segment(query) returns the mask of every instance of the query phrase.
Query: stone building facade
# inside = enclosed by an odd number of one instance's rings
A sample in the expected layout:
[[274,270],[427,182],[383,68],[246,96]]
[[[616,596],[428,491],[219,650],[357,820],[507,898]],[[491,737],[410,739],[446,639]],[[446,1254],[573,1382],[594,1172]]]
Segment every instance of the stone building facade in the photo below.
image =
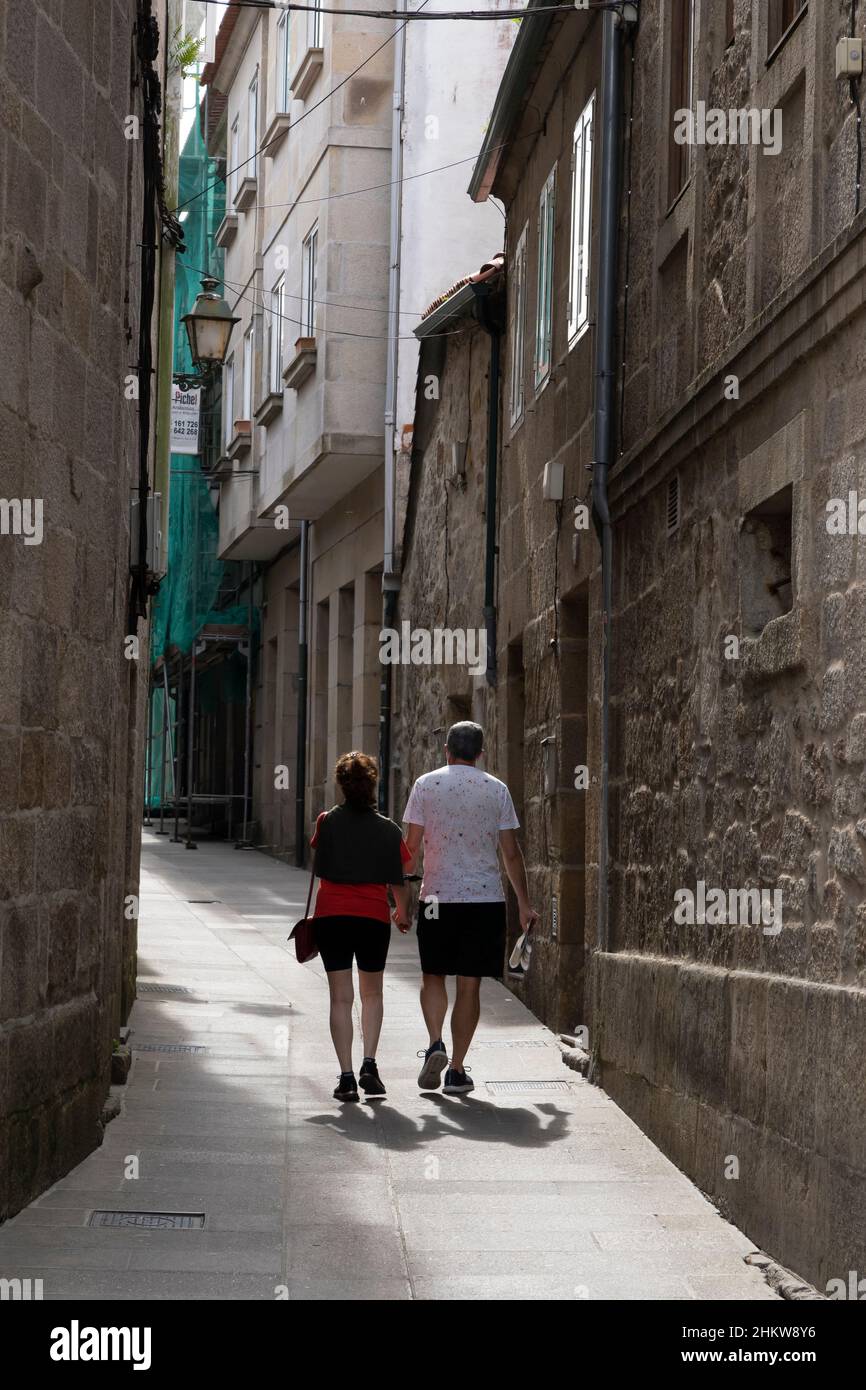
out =
[[[506,296],[499,469],[496,695],[474,693],[472,707],[493,729],[491,769],[519,786],[530,875],[543,917],[526,997],[554,1028],[585,1023],[595,1074],[623,1107],[756,1243],[820,1286],[864,1265],[866,1146],[861,1058],[866,1040],[864,642],[857,503],[866,483],[866,217],[856,211],[857,129],[849,84],[835,79],[836,41],[849,30],[849,5],[655,0],[640,7],[640,28],[622,41],[623,105],[618,273],[616,458],[609,484],[613,545],[611,640],[608,941],[598,935],[602,622],[598,543],[580,506],[590,504],[599,238],[603,16],[538,17],[521,28],[472,180],[473,197],[499,196],[506,207]],[[441,498],[437,433],[449,439],[466,409],[471,350],[457,337],[448,341],[438,425],[419,431],[413,488]],[[676,142],[678,110],[756,111],[753,136],[707,145]],[[441,586],[442,529],[416,527],[406,557],[402,602]],[[472,539],[451,548],[451,592],[473,593],[483,528],[477,517]],[[469,525],[486,444],[481,427],[449,526]],[[444,726],[439,695],[426,705],[413,671],[404,682],[404,716]],[[715,910],[689,921],[688,902],[722,889],[728,921]],[[780,906],[776,919],[751,916],[759,889]],[[586,766],[586,790],[577,790],[574,769]]]
[[[146,628],[139,624],[140,661],[125,656],[130,584],[130,496],[138,484],[139,407],[124,389],[136,365],[143,184],[140,146],[127,119],[144,115],[134,27],[148,6],[129,0],[63,7],[34,0],[7,0],[0,15],[0,483],[3,526],[0,547],[0,1220],[13,1213],[82,1159],[99,1141],[101,1111],[108,1092],[112,1049],[134,999],[136,923],[125,899],[137,894]],[[43,518],[39,535],[16,528],[15,504],[38,500]],[[164,36],[164,5],[152,8]]]

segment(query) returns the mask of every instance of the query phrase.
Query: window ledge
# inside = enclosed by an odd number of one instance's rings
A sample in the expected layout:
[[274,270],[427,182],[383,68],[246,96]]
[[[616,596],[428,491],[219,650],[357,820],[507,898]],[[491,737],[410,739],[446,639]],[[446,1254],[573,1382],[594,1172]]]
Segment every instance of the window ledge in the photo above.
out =
[[791,36],[803,20],[808,11],[808,4],[804,4],[802,8],[781,35],[768,53],[764,67],[770,67]]
[[216,245],[223,249],[227,249],[234,240],[237,233],[239,221],[238,217],[235,213],[229,212],[224,217],[215,234]]
[[292,389],[297,389],[315,370],[317,355],[316,338],[304,337],[297,340],[295,344],[295,355],[285,368],[283,372],[283,380],[286,386]]
[[228,456],[232,461],[247,454],[250,450],[252,441],[251,421],[235,421],[235,432],[226,450]]
[[747,682],[757,682],[769,680],[798,670],[806,664],[804,645],[804,625],[800,610],[796,607],[789,612],[771,620],[758,636],[745,638],[742,643],[743,676]]
[[292,77],[290,85],[292,94],[295,99],[303,100],[310,90],[323,65],[323,51],[321,47],[307,49],[305,54]]
[[213,468],[207,475],[208,479],[219,482],[227,481],[231,478],[233,470],[233,463],[228,454],[223,454],[217,460]]
[[255,202],[257,194],[257,177],[248,176],[243,179],[236,192],[233,201],[234,208],[239,212],[246,212]]
[[289,132],[291,121],[290,114],[285,112],[276,112],[264,136],[262,151],[265,157],[272,158]]
[[283,411],[283,392],[270,391],[264,398],[255,413],[255,421],[257,425],[266,426],[272,422]]

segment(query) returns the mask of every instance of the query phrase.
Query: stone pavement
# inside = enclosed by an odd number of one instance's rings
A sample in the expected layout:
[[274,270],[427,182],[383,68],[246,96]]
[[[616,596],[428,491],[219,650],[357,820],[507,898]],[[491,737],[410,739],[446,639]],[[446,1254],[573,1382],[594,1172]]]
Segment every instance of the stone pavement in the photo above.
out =
[[[484,983],[482,1023],[470,1061],[477,1090],[465,1100],[418,1092],[416,1050],[423,1045],[415,939],[394,937],[386,980],[385,1026],[378,1056],[389,1099],[341,1108],[330,1096],[338,1073],[328,1034],[326,981],[319,960],[301,967],[286,943],[287,922],[302,913],[307,877],[258,853],[203,842],[196,853],[144,832],[139,976],[144,988],[132,1014],[134,1061],[120,1115],[108,1126],[102,1147],[0,1230],[0,1277],[42,1279],[45,1299],[639,1299],[775,1299],[759,1273],[742,1261],[752,1247],[603,1093],[563,1066],[555,1038],[502,986]],[[204,1228],[159,1230],[88,1225],[94,1209],[205,1214]],[[543,1080],[556,1089],[523,1088]]]

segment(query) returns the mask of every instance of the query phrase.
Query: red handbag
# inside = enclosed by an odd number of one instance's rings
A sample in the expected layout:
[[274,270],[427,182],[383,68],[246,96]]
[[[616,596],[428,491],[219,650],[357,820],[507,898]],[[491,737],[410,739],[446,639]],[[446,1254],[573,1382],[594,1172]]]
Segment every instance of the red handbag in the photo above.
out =
[[299,963],[305,963],[318,955],[318,947],[316,943],[314,921],[309,915],[315,878],[315,868],[311,873],[305,916],[294,925],[288,940],[295,940],[296,956]]

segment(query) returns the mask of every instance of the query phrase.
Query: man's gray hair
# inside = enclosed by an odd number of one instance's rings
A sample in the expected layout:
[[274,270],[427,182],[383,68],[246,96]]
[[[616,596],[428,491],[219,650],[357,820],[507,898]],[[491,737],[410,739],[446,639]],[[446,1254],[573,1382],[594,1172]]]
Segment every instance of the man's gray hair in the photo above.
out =
[[447,748],[453,757],[466,761],[475,761],[481,753],[483,746],[484,736],[482,727],[478,724],[470,721],[461,721],[451,726],[448,731],[446,741]]

